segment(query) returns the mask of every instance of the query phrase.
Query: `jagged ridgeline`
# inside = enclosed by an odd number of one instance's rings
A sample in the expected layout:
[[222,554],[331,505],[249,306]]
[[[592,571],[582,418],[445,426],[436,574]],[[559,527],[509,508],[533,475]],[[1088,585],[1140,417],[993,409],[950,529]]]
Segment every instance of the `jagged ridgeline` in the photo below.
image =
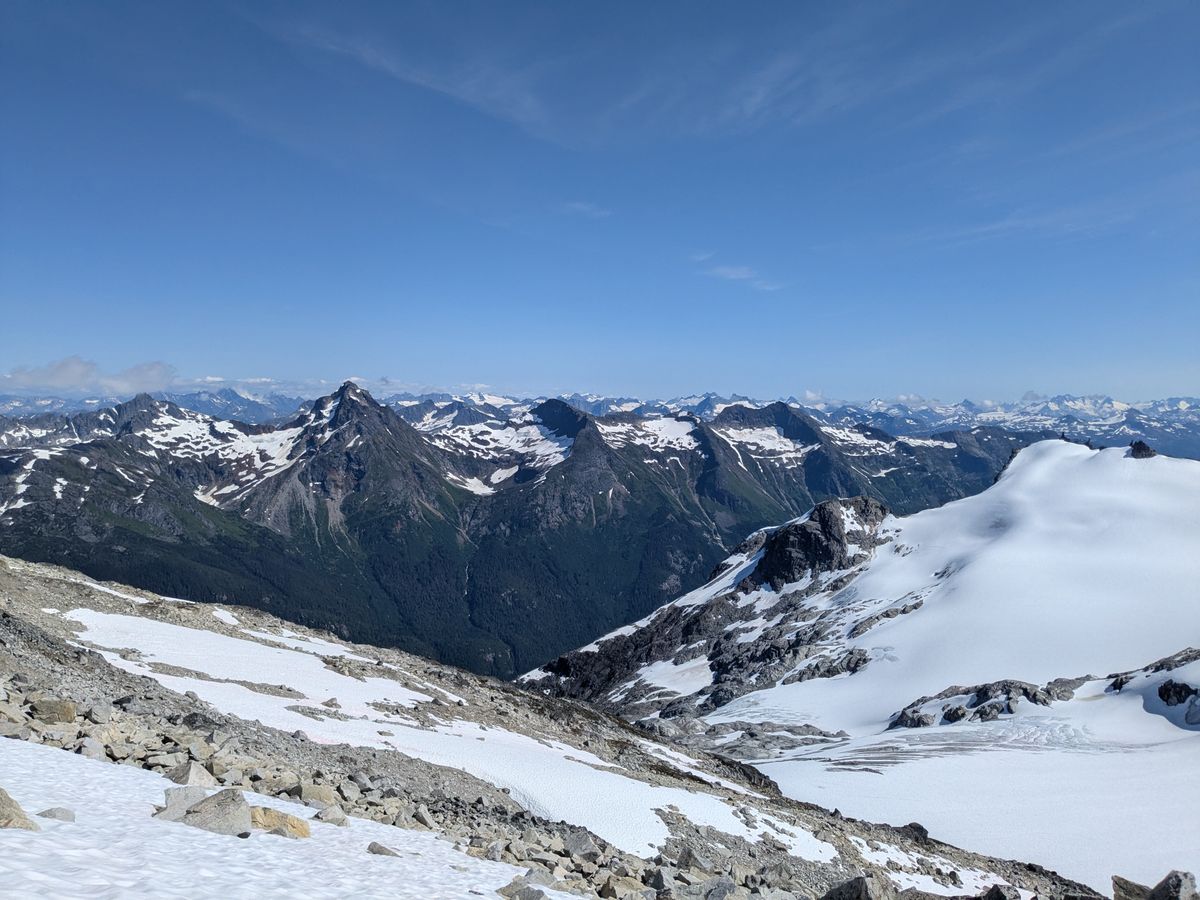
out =
[[248,424],[216,418],[144,395],[106,410],[0,421],[0,538],[5,552],[180,597],[243,603],[356,640],[396,646],[480,671],[506,676],[531,669],[699,585],[747,532],[797,516],[828,497],[865,496],[905,514],[984,490],[1028,435],[980,427],[922,438],[897,438],[873,427],[822,423],[789,404],[726,406],[709,419],[684,414],[586,413],[557,399],[499,410],[483,406],[385,407],[350,382],[283,424]]

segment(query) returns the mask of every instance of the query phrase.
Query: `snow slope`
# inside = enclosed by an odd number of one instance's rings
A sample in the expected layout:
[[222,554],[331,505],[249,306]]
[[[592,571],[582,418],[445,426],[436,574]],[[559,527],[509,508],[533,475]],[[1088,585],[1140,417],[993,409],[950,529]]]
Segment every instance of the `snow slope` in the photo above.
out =
[[[24,741],[8,740],[0,750],[0,783],[32,817],[40,810],[62,806],[76,813],[75,823],[34,817],[42,832],[0,830],[0,894],[13,897],[70,898],[192,898],[200,895],[230,897],[363,897],[456,900],[474,895],[489,896],[525,871],[507,864],[479,859],[458,851],[431,833],[398,828],[354,817],[343,827],[314,822],[310,839],[292,839],[256,832],[248,839],[216,834],[178,823],[152,819],[155,804],[163,804],[163,790],[177,786],[162,776],[145,770],[98,761]],[[307,820],[313,810],[271,797],[249,793],[251,805],[274,807]],[[400,853],[396,858],[369,854],[365,849],[374,840]],[[569,896],[546,888],[548,896]]]
[[[668,837],[668,827],[656,811],[673,806],[694,822],[757,841],[765,826],[799,857],[821,862],[836,857],[835,848],[807,833],[757,813],[757,828],[747,824],[738,805],[713,794],[655,785],[637,779],[591,753],[553,740],[484,725],[444,713],[415,712],[415,707],[431,705],[433,692],[441,694],[442,709],[460,699],[428,685],[424,693],[419,676],[391,667],[386,677],[353,677],[326,665],[322,658],[342,656],[364,659],[331,642],[301,638],[293,632],[273,634],[239,628],[235,633],[217,633],[148,618],[81,608],[57,614],[81,625],[80,640],[99,649],[112,665],[152,678],[176,692],[192,691],[224,712],[291,732],[300,730],[319,743],[344,743],[393,749],[430,762],[463,770],[509,791],[514,799],[538,815],[580,823],[626,851],[652,856]],[[281,684],[304,696],[270,694],[260,686]],[[194,677],[162,673],[156,662],[197,673]],[[339,716],[328,716],[320,704],[332,697],[340,703]]]
[[[641,632],[643,649],[667,624],[689,637],[617,680],[605,698],[611,705],[637,698],[637,715],[654,720],[666,705],[694,698],[702,728],[719,729],[722,753],[734,750],[750,722],[802,735],[809,725],[830,734],[739,754],[780,783],[786,794],[858,817],[901,824],[917,819],[938,838],[1001,856],[1033,860],[1105,891],[1112,873],[1153,883],[1169,868],[1200,869],[1200,779],[1190,776],[1200,762],[1200,697],[1168,707],[1157,692],[1169,680],[1200,688],[1200,662],[1165,671],[1138,671],[1118,690],[1111,673],[1131,672],[1200,643],[1200,462],[1168,458],[1134,459],[1124,449],[1096,450],[1061,441],[1045,441],[1022,450],[992,488],[976,496],[902,518],[888,516],[871,534],[846,521],[852,564],[838,571],[810,572],[791,584],[747,586],[758,557],[740,552],[711,584],[580,650],[577,654],[625,653]],[[975,687],[1013,678],[1041,688],[1057,678],[1092,678],[1044,705],[1021,698],[990,703],[993,721],[976,717]],[[902,709],[927,715],[927,727],[891,728]],[[731,699],[712,692],[743,678]],[[960,722],[943,717],[955,705],[967,711]],[[714,621],[724,632],[705,638]]]
[[845,589],[813,599],[811,606],[852,613],[854,621],[903,599],[923,598],[919,611],[885,620],[859,636],[838,640],[837,647],[865,650],[872,662],[856,676],[780,685],[739,698],[721,712],[729,717],[743,717],[757,710],[783,708],[808,723],[858,734],[875,732],[909,702],[956,684],[973,685],[1010,677],[1040,684],[1055,678],[1124,671],[1144,665],[1200,641],[1200,462],[1162,457],[1135,461],[1120,449],[1097,451],[1059,441],[1046,441],[1023,450],[993,488],[980,495],[883,524],[893,538]]

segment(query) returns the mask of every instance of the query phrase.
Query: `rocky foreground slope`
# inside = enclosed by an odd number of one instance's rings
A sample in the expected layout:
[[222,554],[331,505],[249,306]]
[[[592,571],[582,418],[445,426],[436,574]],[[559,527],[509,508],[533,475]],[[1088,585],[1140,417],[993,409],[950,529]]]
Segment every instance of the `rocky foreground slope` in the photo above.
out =
[[[895,517],[871,497],[824,502],[800,519],[752,534],[706,586],[524,678],[548,693],[583,698],[676,741],[736,757],[771,775],[793,798],[833,803],[856,814],[903,822],[917,802],[923,821],[957,841],[1038,861],[1102,887],[1115,860],[1147,876],[1166,865],[1199,864],[1200,781],[1178,777],[1200,761],[1200,463],[1121,449],[1102,450],[1051,440],[1022,450],[993,487],[977,496],[907,517]],[[1114,808],[1134,827],[1113,832],[1106,824]],[[921,789],[931,779],[941,790]]]
[[[420,896],[461,896],[478,892],[526,898],[565,894],[608,897],[819,897],[863,875],[868,879],[851,888],[877,896],[974,896],[997,884],[1044,896],[1090,896],[1090,890],[1034,865],[992,859],[942,844],[917,824],[899,828],[873,825],[782,797],[771,782],[738,763],[675,746],[589,709],[399,653],[344,643],[253,610],[182,602],[115,585],[98,584],[67,570],[0,557],[0,736],[0,784],[35,824],[40,806],[69,806],[64,798],[117,787],[102,771],[126,768],[168,777],[157,782],[118,780],[143,800],[115,797],[105,803],[115,841],[109,853],[133,873],[122,895],[163,892],[165,876],[154,876],[158,835],[172,847],[193,830],[198,853],[222,852],[237,872],[259,853],[259,882],[296,877],[282,859],[301,863],[302,850],[276,850],[273,841],[319,841],[330,871],[348,872],[361,859],[359,895]],[[39,833],[0,831],[0,877],[29,885],[30,866],[76,874],[100,810],[89,801],[75,823],[44,819]],[[413,854],[421,852],[460,887],[433,892]],[[76,789],[56,790],[44,771],[80,781]],[[115,874],[109,861],[95,862],[89,885]],[[154,808],[144,799],[173,784],[181,788]],[[397,858],[393,883],[379,867]],[[437,836],[437,852],[418,843]],[[328,837],[345,826],[350,837]]]

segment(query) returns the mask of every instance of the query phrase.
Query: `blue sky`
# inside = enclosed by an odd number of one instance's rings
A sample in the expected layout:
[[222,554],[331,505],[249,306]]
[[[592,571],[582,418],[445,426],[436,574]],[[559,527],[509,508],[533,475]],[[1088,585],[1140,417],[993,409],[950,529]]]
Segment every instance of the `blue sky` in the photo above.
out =
[[[1143,398],[1200,392],[1200,3],[498,3],[8,3],[0,11],[0,298],[5,326],[0,368],[28,387],[150,386],[206,376],[295,380],[388,377],[403,385],[472,385],[532,393],[575,390],[663,397],[707,389],[766,397],[810,391],[847,399],[913,393],[944,398],[1007,399],[1030,389]],[[78,354],[88,366],[53,365]]]

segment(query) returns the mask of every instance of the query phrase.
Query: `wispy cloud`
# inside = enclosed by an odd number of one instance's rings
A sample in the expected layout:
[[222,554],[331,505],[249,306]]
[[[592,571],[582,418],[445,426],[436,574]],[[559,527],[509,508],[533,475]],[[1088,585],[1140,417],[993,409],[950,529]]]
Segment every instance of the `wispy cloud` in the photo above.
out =
[[756,290],[771,292],[781,290],[783,285],[763,277],[757,270],[751,267],[742,265],[716,265],[702,271],[704,275],[724,280],[744,283]]
[[564,204],[562,208],[564,212],[592,219],[601,219],[606,218],[612,215],[612,210],[591,202],[581,201],[575,201]]
[[[1013,205],[1008,210],[961,225],[925,229],[900,235],[899,243],[929,243],[962,244],[1027,235],[1047,238],[1072,239],[1107,233],[1130,227],[1138,220],[1147,218],[1151,213],[1159,216],[1182,198],[1192,197],[1200,186],[1200,168],[1170,174],[1154,181],[1125,186],[1115,191],[1088,198],[1081,202],[1064,202],[1059,204]],[[1186,215],[1194,217],[1194,206],[1184,204],[1179,207]]]
[[461,54],[456,58],[449,55],[434,62],[420,61],[415,54],[406,53],[374,36],[342,34],[331,29],[309,25],[289,26],[268,28],[277,37],[290,43],[346,58],[374,71],[412,86],[435,92],[476,109],[488,115],[537,131],[547,121],[547,112],[536,88],[544,74],[542,64],[531,62],[521,65],[490,58],[480,53]]

